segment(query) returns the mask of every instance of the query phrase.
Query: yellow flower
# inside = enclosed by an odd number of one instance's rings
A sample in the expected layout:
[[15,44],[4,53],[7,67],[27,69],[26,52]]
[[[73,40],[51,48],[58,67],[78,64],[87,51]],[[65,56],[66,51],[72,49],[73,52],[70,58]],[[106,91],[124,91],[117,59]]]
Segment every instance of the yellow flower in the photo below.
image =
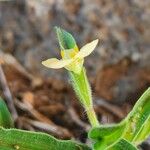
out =
[[89,43],[84,46],[79,50],[77,46],[76,45],[73,49],[69,49],[61,50],[61,53],[62,59],[58,60],[60,59],[52,58],[42,62],[43,65],[49,68],[60,69],[58,68],[63,68],[63,67],[70,71],[72,71],[77,74],[80,74],[81,71],[83,66],[84,58],[85,57],[89,55],[90,55],[90,54],[95,48],[98,43],[98,39],[95,40]]

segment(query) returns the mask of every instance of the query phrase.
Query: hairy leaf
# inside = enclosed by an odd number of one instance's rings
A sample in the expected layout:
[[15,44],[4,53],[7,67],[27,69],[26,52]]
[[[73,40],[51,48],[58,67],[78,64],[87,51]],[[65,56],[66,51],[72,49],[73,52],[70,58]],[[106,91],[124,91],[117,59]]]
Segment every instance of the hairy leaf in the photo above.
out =
[[121,123],[112,125],[105,125],[98,127],[94,128],[93,127],[89,133],[89,137],[94,140],[95,143],[94,146],[99,148],[104,149],[112,146],[115,142],[121,140],[119,139],[123,139],[135,145],[137,145],[143,142],[150,134],[150,87],[140,98],[135,105],[132,110],[128,115]]
[[150,115],[150,87],[140,98],[137,102],[134,107],[125,120],[127,123],[126,131],[124,135],[123,136],[125,139],[134,143],[137,143],[136,139],[137,141],[139,138],[141,143],[149,134],[150,136],[150,131],[149,133],[150,127],[149,119]]
[[143,142],[144,139],[148,138],[148,137],[150,134],[150,115],[148,119],[145,123],[144,123],[142,128],[135,138],[134,138],[133,142],[137,145]]
[[122,138],[121,140],[120,138],[120,140],[110,147],[105,150],[138,150],[133,144]]
[[85,145],[81,144],[69,140],[63,141],[65,140],[58,140],[51,136],[47,134],[41,133],[32,132],[15,129],[6,129],[0,128],[0,149],[5,150],[91,150],[90,148]]
[[95,140],[96,141],[95,146],[99,148],[100,149],[104,149],[108,147],[110,145],[114,143],[121,138],[122,135],[124,131],[126,126],[125,121],[124,123],[118,124],[109,125],[105,125],[98,127],[93,128],[89,133],[89,136],[90,138]]

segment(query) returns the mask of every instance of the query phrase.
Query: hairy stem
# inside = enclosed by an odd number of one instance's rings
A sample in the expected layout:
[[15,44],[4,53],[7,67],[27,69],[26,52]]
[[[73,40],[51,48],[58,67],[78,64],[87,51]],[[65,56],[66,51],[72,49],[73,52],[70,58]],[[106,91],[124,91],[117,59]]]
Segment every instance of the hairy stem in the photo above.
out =
[[98,126],[99,124],[99,123],[96,116],[93,106],[91,90],[86,74],[85,68],[82,68],[82,70],[80,74],[76,74],[72,72],[69,72],[73,87],[75,91],[75,92],[84,108],[85,108],[87,115],[88,118],[90,123],[92,126],[93,127]]
[[94,127],[99,126],[99,122],[98,122],[96,114],[93,108],[91,108],[91,109],[86,111],[89,121],[93,128]]

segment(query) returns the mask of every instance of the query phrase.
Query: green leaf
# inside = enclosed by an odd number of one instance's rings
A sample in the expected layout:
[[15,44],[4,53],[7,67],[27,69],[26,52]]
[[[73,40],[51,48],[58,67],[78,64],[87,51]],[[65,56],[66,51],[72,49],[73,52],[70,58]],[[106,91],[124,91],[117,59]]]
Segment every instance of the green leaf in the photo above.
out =
[[137,145],[143,142],[144,139],[148,138],[148,137],[150,134],[150,115],[149,117],[145,123],[144,122],[143,126],[140,131],[134,139],[133,142]]
[[134,143],[139,143],[139,138],[141,143],[149,134],[150,136],[150,131],[149,133],[150,127],[149,119],[150,115],[150,89],[149,87],[146,91],[140,98],[137,102],[134,107],[125,120],[127,123],[127,125],[125,133],[123,136],[125,139]]
[[98,127],[94,128],[93,127],[89,133],[89,137],[94,140],[95,144],[94,143],[94,147],[96,147],[96,150],[99,148],[99,149],[103,149],[107,148],[111,146],[117,141],[122,138],[123,139],[135,145],[137,145],[144,141],[150,134],[150,87],[140,98],[135,105],[132,110],[128,115],[120,124],[109,125],[105,125]]
[[10,112],[9,111],[4,101],[0,98],[0,126],[7,128],[9,128],[13,127],[13,123]]
[[51,136],[47,134],[41,133],[32,132],[16,129],[6,129],[0,128],[0,148],[3,148],[3,150],[91,150],[89,147],[83,144],[80,144],[69,140],[63,141],[65,140],[58,140]]
[[138,150],[133,144],[122,138],[118,140],[113,144],[107,147],[106,146],[102,146],[102,143],[101,142],[97,142],[94,146],[94,150]]
[[64,30],[59,27],[55,27],[56,32],[59,43],[61,50],[73,49],[76,45],[75,39],[73,37],[70,33]]
[[[121,139],[113,145],[105,150],[138,150],[133,144],[122,138],[123,139]],[[97,150],[98,150],[98,149],[97,148]],[[100,149],[99,148],[99,150],[100,150]]]
[[13,148],[6,148],[2,146],[0,146],[0,150],[16,150]]
[[121,138],[122,135],[125,129],[126,125],[126,123],[124,122],[120,124],[106,125],[102,125],[99,127],[92,128],[92,129],[89,133],[89,138],[94,139],[96,141],[94,145],[94,147],[98,147],[98,149],[104,149],[111,145]]

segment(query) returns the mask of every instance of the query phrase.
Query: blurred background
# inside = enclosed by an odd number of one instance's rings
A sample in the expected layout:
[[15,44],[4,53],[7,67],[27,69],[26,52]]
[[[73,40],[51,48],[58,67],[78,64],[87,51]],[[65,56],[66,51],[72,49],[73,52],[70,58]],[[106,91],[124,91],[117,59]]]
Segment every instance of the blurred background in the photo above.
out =
[[[4,1],[0,1],[0,61],[1,65],[0,74],[0,94],[8,103],[8,98],[14,106],[9,108],[15,121],[16,127],[22,129],[47,132],[61,139],[74,139],[88,143],[87,136],[87,132],[89,126],[85,112],[78,102],[70,85],[68,80],[68,75],[65,69],[56,70],[48,69],[41,65],[41,61],[53,57],[60,58],[58,42],[54,30],[54,26],[58,26],[72,33],[80,47],[89,42],[98,38],[100,42],[93,54],[86,58],[85,64],[90,82],[92,86],[94,106],[99,119],[103,124],[108,123],[118,122],[126,116],[142,93],[150,86],[150,0],[70,0],[12,0]],[[148,144],[148,140],[141,146],[144,150],[149,149]]]

